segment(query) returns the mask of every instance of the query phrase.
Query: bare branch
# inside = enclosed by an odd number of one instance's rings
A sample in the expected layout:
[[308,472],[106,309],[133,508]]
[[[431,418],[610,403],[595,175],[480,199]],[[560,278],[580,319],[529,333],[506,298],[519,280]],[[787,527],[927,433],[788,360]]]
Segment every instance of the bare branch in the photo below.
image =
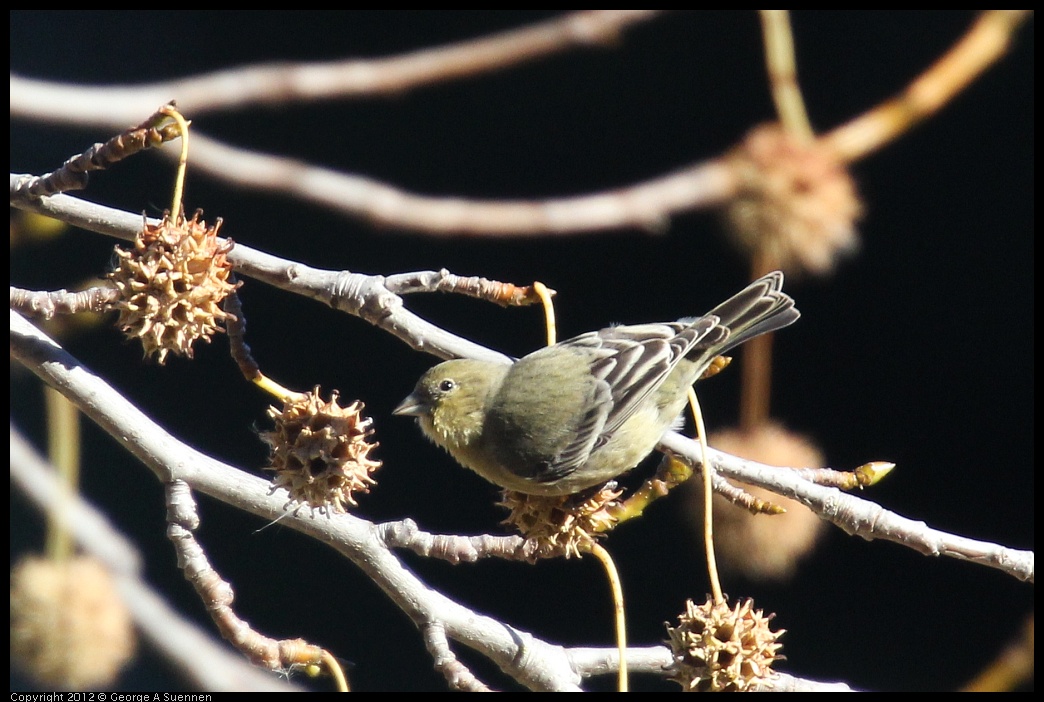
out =
[[[851,534],[856,534],[867,540],[883,539],[909,547],[925,555],[951,557],[998,569],[1021,580],[1033,582],[1034,578],[1034,555],[1032,551],[1023,551],[947,533],[930,528],[927,524],[902,517],[871,502],[831,487],[815,485],[788,468],[778,468],[738,458],[709,448],[709,456],[714,468],[726,477],[753,484],[800,501],[816,513]],[[661,440],[661,447],[697,466],[700,462],[700,453],[696,443],[673,432],[666,432]]]
[[537,541],[519,536],[504,536],[488,535],[466,536],[435,534],[421,530],[413,520],[406,519],[401,521],[382,523],[376,527],[383,541],[391,548],[404,548],[422,556],[445,560],[451,563],[475,562],[482,558],[497,558],[516,561],[531,562],[544,555],[539,553],[540,547]]
[[406,230],[438,235],[524,236],[542,234],[575,234],[615,228],[633,227],[652,233],[664,232],[672,215],[720,205],[738,193],[739,180],[730,163],[722,158],[692,165],[644,182],[581,196],[536,200],[491,201],[452,197],[433,197],[412,193],[364,176],[342,173],[295,159],[233,147],[195,132],[193,136],[192,166],[198,172],[205,172],[226,182],[262,191],[279,193],[393,230]]
[[432,657],[436,667],[444,676],[449,684],[451,689],[457,691],[488,692],[493,690],[477,679],[474,675],[452,652],[443,627],[437,623],[431,623],[422,627],[422,636],[426,647]]
[[[737,194],[740,186],[737,174],[725,159],[709,160],[641,183],[583,196],[525,201],[487,201],[423,196],[364,176],[338,172],[294,159],[240,149],[197,134],[194,141],[193,167],[240,186],[285,194],[382,227],[439,235],[520,236],[581,233],[629,227],[660,233],[674,214],[723,204]],[[77,123],[121,126],[176,94],[184,111],[197,115],[218,107],[359,94],[392,94],[419,84],[470,75],[574,44],[614,35],[622,26],[649,18],[651,11],[591,11],[494,37],[372,62],[345,62],[307,66],[242,68],[159,85],[115,88],[88,88],[50,84],[11,76],[11,115]],[[1028,11],[992,11],[985,13],[962,40],[902,94],[824,135],[818,142],[845,161],[856,161],[934,113],[1004,53],[1016,29],[1029,17]]]
[[[386,288],[383,277],[314,268],[252,249],[242,244],[237,244],[228,255],[237,272],[293,293],[314,299],[337,309],[362,318],[400,338],[413,348],[444,358],[465,357],[484,358],[492,361],[509,362],[509,358],[447,332],[406,310],[400,297]],[[142,227],[143,217],[114,209],[62,194],[36,199],[25,197],[17,186],[25,176],[11,174],[12,207],[44,214],[88,230],[130,241]],[[151,224],[159,220],[145,219]]]
[[11,116],[51,122],[122,127],[175,96],[182,110],[195,116],[219,110],[240,109],[261,104],[281,104],[328,99],[398,95],[415,88],[475,76],[571,49],[611,43],[630,26],[658,17],[660,10],[606,10],[578,12],[523,28],[435,48],[379,59],[352,59],[327,63],[295,64],[288,63],[247,66],[159,83],[115,87],[77,86],[10,76]]
[[142,124],[119,134],[103,143],[96,143],[82,153],[70,158],[57,170],[39,177],[22,179],[19,184],[27,197],[40,197],[72,190],[81,190],[87,187],[89,172],[105,169],[143,150],[158,147],[171,140],[182,136],[176,125],[169,124],[157,126],[157,116],[164,117],[157,112]]
[[1015,32],[1033,13],[1028,10],[992,10],[983,13],[973,26],[949,51],[918,77],[896,97],[834,129],[822,137],[822,142],[846,161],[858,160],[896,138],[940,109],[994,63],[1004,55],[1011,43]]
[[109,305],[119,299],[119,293],[115,288],[101,287],[94,287],[74,293],[63,289],[55,291],[33,291],[10,286],[10,307],[28,315],[50,319],[56,314],[75,314],[86,311],[95,312],[105,312]]
[[318,665],[323,659],[323,650],[301,639],[279,640],[264,635],[236,614],[233,608],[234,592],[232,585],[221,577],[212,565],[203,547],[195,537],[200,521],[196,504],[190,488],[184,481],[176,479],[165,485],[167,512],[167,537],[175,550],[179,569],[194,588],[222,636],[255,665],[275,671],[285,671],[296,665]]
[[[385,285],[391,292],[401,295],[423,292],[436,292],[457,293],[493,302],[502,306],[521,306],[542,303],[533,286],[518,286],[476,276],[463,277],[453,274],[444,268],[438,271],[424,271],[390,275],[385,278]],[[551,295],[555,295],[555,290],[548,290]]]

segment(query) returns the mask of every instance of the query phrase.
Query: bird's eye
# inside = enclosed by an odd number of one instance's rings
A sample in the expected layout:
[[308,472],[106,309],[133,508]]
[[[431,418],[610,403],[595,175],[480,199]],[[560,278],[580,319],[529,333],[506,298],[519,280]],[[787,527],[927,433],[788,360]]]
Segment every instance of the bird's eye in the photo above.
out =
[[443,392],[449,392],[453,390],[456,386],[456,382],[451,379],[443,379],[439,384],[439,390]]

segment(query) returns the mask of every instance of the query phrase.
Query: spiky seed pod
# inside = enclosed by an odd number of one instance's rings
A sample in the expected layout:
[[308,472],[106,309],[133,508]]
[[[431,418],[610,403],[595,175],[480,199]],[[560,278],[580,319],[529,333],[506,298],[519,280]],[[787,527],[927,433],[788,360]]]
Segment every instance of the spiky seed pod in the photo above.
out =
[[57,562],[37,557],[23,558],[11,571],[11,657],[42,686],[60,690],[84,690],[112,687],[120,670],[134,657],[136,638],[132,620],[105,568],[89,557],[79,556],[67,561]]
[[846,166],[828,149],[815,142],[806,142],[786,132],[777,125],[764,125],[753,129],[728,158],[741,179],[740,194],[727,206],[727,218],[735,240],[745,251],[766,253],[773,265],[795,273],[806,271],[815,274],[829,274],[839,258],[854,253],[859,244],[854,222],[861,216],[863,207]]
[[209,342],[212,335],[223,330],[221,326],[231,315],[221,309],[221,302],[239,286],[228,281],[233,269],[226,257],[234,244],[230,241],[219,242],[217,234],[222,222],[219,218],[211,228],[200,218],[203,212],[198,209],[190,221],[179,215],[176,223],[170,222],[166,216],[159,225],[145,224],[129,251],[116,246],[117,267],[107,275],[122,296],[112,307],[120,313],[116,324],[127,337],[141,339],[146,359],[156,354],[159,363],[163,364],[169,352],[193,358],[193,343],[200,338]]
[[672,650],[674,661],[671,667],[672,678],[687,692],[752,691],[772,676],[771,666],[775,660],[784,658],[777,653],[782,645],[776,641],[786,630],[774,632],[768,626],[774,615],[764,616],[761,610],[754,610],[752,599],[747,599],[730,608],[726,602],[716,604],[711,600],[697,606],[690,599],[686,603],[686,610],[679,618],[679,626],[667,628],[669,638],[667,643]]
[[345,505],[357,506],[354,494],[367,492],[376,482],[370,475],[381,465],[381,461],[370,458],[369,453],[379,445],[369,440],[373,433],[372,420],[362,415],[363,403],[357,400],[345,407],[338,406],[338,391],[332,390],[329,403],[321,399],[318,386],[300,400],[287,401],[282,408],[270,407],[268,413],[275,423],[274,430],[261,433],[261,438],[271,447],[270,464],[266,469],[274,472],[273,489],[286,488],[290,494],[291,501],[307,505],[321,513],[345,511]]
[[602,533],[611,529],[615,522],[609,511],[623,492],[606,485],[598,493],[579,501],[576,495],[548,496],[531,495],[507,490],[503,491],[500,505],[510,509],[510,514],[501,524],[513,526],[530,542],[532,559],[556,556],[579,556],[585,544],[590,544]]

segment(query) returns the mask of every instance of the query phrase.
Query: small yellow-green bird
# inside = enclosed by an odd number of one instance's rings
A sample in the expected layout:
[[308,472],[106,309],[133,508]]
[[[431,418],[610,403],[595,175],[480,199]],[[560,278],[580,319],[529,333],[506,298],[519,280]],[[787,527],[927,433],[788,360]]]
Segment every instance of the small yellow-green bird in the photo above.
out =
[[783,275],[777,271],[762,277],[703,316],[668,323],[616,326],[584,334],[534,352],[510,364],[461,359],[443,362],[427,371],[393,413],[416,416],[424,433],[466,467],[500,487],[528,494],[553,496],[573,494],[608,481],[632,469],[653,450],[664,431],[670,427],[686,405],[688,388],[702,375],[714,358],[754,336],[784,328],[800,317],[792,299],[782,291]]

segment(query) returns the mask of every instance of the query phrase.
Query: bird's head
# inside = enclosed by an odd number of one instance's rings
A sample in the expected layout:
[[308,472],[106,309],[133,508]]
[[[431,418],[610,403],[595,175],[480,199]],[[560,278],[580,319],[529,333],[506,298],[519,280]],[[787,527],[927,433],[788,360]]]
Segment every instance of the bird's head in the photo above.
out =
[[458,359],[442,363],[428,370],[418,381],[413,391],[392,412],[397,415],[415,416],[425,434],[436,443],[452,452],[456,449],[465,449],[481,434],[487,404],[502,381],[510,365],[463,359]]

